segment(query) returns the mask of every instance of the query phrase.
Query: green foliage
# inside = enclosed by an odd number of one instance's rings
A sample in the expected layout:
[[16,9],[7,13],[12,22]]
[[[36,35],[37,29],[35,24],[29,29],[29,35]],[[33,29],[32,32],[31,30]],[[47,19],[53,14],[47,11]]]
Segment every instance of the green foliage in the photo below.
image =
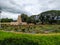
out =
[[55,34],[53,35],[48,35],[44,34],[46,35],[41,35],[29,34],[18,34],[7,32],[1,32],[0,30],[0,45],[60,45],[60,35]]
[[26,14],[21,14],[22,22],[26,22],[28,17]]
[[1,22],[12,22],[13,20],[14,19],[3,18],[2,17]]
[[38,23],[38,20],[36,19],[36,15],[32,15],[31,17],[30,15],[31,21],[31,23],[35,23],[34,24]]
[[[50,10],[50,11],[45,11],[45,12],[43,12],[41,14],[39,14],[39,18],[41,21],[43,25],[44,23],[47,23],[47,24],[58,24],[57,21],[60,23],[59,20],[57,19],[60,16],[60,10]],[[56,17],[58,17],[56,18]],[[55,18],[56,18],[56,19]]]
[[[25,14],[21,14],[22,20],[23,22],[27,22],[28,24],[31,23],[38,24],[40,21],[42,25],[43,24],[59,24],[60,23],[58,19],[59,17],[60,19],[59,15],[60,17],[60,10],[49,10],[51,11],[46,11],[41,13],[37,15],[33,15],[29,17]],[[38,16],[39,16],[39,17],[38,18]]]
[[31,24],[31,19],[32,18],[28,17],[26,22],[29,24],[30,22]]
[[40,19],[42,23],[40,24],[44,24],[45,20],[45,19],[44,15],[40,15],[39,19]]

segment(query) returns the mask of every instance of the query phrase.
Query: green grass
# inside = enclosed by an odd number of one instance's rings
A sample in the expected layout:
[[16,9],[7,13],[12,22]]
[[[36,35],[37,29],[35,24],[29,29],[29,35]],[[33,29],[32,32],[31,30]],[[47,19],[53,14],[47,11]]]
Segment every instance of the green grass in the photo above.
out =
[[6,32],[0,31],[0,45],[60,45],[60,33],[56,33],[58,34],[54,33],[56,34],[30,34],[20,33],[16,33]]

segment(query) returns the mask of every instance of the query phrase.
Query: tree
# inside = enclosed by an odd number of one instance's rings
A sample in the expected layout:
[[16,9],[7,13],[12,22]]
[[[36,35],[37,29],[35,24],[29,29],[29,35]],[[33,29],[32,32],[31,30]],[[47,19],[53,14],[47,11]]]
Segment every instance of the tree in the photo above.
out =
[[45,20],[44,14],[43,16],[42,13],[39,17],[39,18],[41,22],[41,24],[44,24]]
[[28,17],[26,22],[29,24],[30,22],[31,24],[31,19],[32,18]]
[[[58,21],[59,23],[60,21],[57,18],[60,16],[60,11],[59,10],[50,10],[50,11],[46,11],[41,13],[41,14],[39,14],[39,18],[41,21],[43,25],[43,23],[49,23],[50,24],[56,23]],[[58,17],[56,18],[56,17]]]
[[36,16],[38,15],[32,15],[31,17],[30,15],[31,21],[31,23],[37,24],[39,21],[39,20]]
[[3,18],[2,17],[1,22],[12,22],[13,20],[14,19]]
[[28,17],[26,14],[21,14],[22,22],[26,22]]

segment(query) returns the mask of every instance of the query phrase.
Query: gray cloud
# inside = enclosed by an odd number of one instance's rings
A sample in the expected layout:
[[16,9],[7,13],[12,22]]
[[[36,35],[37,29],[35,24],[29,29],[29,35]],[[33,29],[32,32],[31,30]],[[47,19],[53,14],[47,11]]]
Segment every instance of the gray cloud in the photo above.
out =
[[[11,13],[18,13],[19,15],[20,13],[29,13],[25,11],[22,6],[20,6],[18,4],[15,4],[15,2],[11,0],[0,0],[0,8],[2,8],[2,11],[11,12]],[[17,3],[18,3],[18,2]]]
[[[25,10],[26,7],[28,9],[28,8],[31,8],[33,10],[34,9],[35,12],[37,10],[37,13],[39,11],[40,8],[40,11],[49,10],[49,9],[59,9],[60,8],[60,4],[59,4],[60,2],[59,0],[47,0],[47,1],[44,1],[44,0],[0,0],[0,6],[2,8],[2,11],[12,12],[12,13],[29,13],[32,12],[30,9],[30,12],[28,10]],[[30,7],[28,7],[29,5]],[[37,6],[38,8],[36,8]],[[33,13],[35,13],[33,12]]]
[[[30,15],[33,14],[31,15],[36,14],[38,14],[44,11],[51,10],[60,10],[60,0],[0,0],[0,8],[2,8],[2,11],[8,13],[6,12],[10,12],[10,13],[5,15],[9,16],[7,15],[11,16],[8,14],[13,13],[15,14],[13,15],[18,14],[25,13]],[[3,12],[3,14],[4,14],[4,13]],[[11,15],[12,17],[12,14]]]

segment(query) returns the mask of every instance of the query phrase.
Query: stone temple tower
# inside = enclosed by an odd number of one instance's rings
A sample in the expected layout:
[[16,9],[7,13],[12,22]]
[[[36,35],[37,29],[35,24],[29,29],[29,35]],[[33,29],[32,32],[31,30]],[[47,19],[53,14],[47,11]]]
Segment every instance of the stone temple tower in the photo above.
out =
[[17,21],[18,22],[11,22],[10,25],[27,25],[27,23],[26,22],[22,22],[22,19],[20,15],[19,14]]
[[21,24],[22,22],[21,16],[19,15],[17,20],[18,24]]

